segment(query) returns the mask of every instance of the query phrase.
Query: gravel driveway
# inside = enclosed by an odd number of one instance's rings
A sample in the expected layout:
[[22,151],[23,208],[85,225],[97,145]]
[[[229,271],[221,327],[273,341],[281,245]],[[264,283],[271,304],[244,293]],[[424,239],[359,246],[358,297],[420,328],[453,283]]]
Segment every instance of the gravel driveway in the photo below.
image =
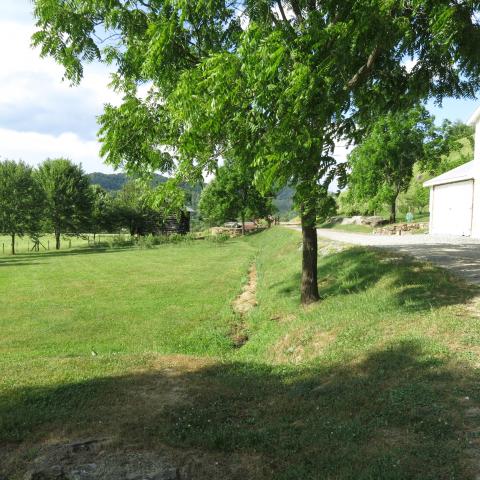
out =
[[382,248],[387,248],[391,250],[411,255],[423,261],[429,261],[439,266],[447,269],[471,283],[480,285],[480,241],[465,237],[438,235],[413,235],[393,236],[358,234],[325,229],[317,229],[318,237],[334,241],[358,245]]

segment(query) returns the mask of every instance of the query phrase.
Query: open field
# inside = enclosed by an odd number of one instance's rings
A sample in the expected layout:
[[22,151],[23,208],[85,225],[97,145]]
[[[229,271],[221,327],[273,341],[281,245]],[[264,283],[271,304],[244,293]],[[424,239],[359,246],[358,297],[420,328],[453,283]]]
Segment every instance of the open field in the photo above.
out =
[[[71,442],[88,439],[101,446],[67,453],[69,463],[81,461],[100,469],[109,463],[152,463],[150,455],[164,459],[182,479],[474,479],[480,472],[480,386],[478,382],[480,323],[476,289],[431,266],[385,252],[320,243],[319,279],[322,302],[307,308],[299,307],[300,234],[280,227],[266,232],[217,245],[207,242],[163,246],[147,250],[129,249],[107,250],[79,249],[67,252],[0,258],[1,315],[0,320],[0,472],[19,479],[35,461],[55,466]],[[232,312],[231,304],[245,283],[250,264],[257,267],[257,307],[242,319]],[[239,349],[231,336],[240,329],[249,340]],[[125,478],[119,475],[84,478]]]

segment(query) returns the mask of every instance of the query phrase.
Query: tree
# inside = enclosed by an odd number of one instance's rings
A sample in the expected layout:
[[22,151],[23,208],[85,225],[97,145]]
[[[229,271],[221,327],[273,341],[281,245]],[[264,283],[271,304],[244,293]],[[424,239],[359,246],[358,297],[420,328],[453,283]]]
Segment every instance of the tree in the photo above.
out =
[[31,167],[22,162],[17,163],[9,160],[0,162],[0,232],[11,236],[11,253],[15,255],[15,240],[17,236],[21,237],[27,234],[31,235],[35,235],[39,232],[43,209],[43,192],[34,178]]
[[[197,178],[205,171],[214,171],[218,158],[233,157],[255,168],[255,183],[264,192],[275,186],[293,185],[296,190],[295,201],[302,218],[303,248],[301,299],[304,304],[318,300],[316,218],[319,195],[325,195],[325,186],[341,171],[332,156],[338,139],[358,140],[371,120],[377,116],[416,104],[419,100],[432,97],[439,101],[446,96],[473,96],[480,84],[480,31],[476,15],[480,2],[476,0],[453,2],[449,0],[325,0],[69,0],[36,0],[34,13],[38,24],[32,43],[41,47],[41,55],[52,57],[65,67],[65,76],[74,83],[81,81],[84,61],[103,60],[116,68],[113,84],[123,95],[123,102],[119,107],[107,106],[100,119],[102,152],[110,164],[136,171],[162,171]],[[137,85],[151,81],[150,93],[144,98],[137,95]],[[414,59],[414,68],[407,68],[407,59]],[[99,31],[107,32],[105,38],[99,38]]]
[[79,234],[84,229],[88,229],[92,206],[92,195],[89,180],[80,166],[73,164],[70,160],[59,158],[61,159],[48,159],[41,164],[36,174],[38,180],[44,191],[46,200],[46,227],[54,231],[56,242],[56,250],[60,249],[60,242],[61,234]]
[[117,213],[115,210],[112,195],[110,194],[99,185],[91,185],[92,208],[90,218],[90,232],[93,233],[95,243],[96,234],[102,232],[111,232],[115,227],[118,222]]
[[393,224],[396,220],[396,204],[399,194],[407,190],[411,182],[414,164],[425,162],[429,151],[428,142],[434,130],[432,120],[425,109],[419,107],[408,111],[387,115],[381,118],[375,123],[366,137],[349,155],[349,163],[351,167],[351,172],[349,176],[349,187],[354,197],[361,201],[368,201],[371,209],[375,209],[385,203],[390,206],[390,220]]
[[469,161],[473,160],[474,144],[474,127],[469,126],[461,122],[451,122],[445,119],[440,128],[437,129],[435,141],[432,142],[432,147],[434,151],[421,166],[424,171],[432,176],[439,175],[449,170],[457,167]]
[[220,224],[232,219],[241,219],[243,234],[245,230],[245,218],[266,218],[273,213],[272,196],[266,197],[260,193],[254,184],[252,168],[245,168],[245,164],[227,160],[224,165],[218,169],[216,176],[208,186],[202,192],[199,208],[202,215],[211,225]]
[[131,236],[138,235],[145,235],[151,233],[156,233],[159,229],[162,222],[162,218],[159,210],[153,207],[153,203],[152,198],[155,190],[143,182],[138,180],[132,180],[125,184],[118,193],[115,199],[115,207],[120,225],[129,230]]
[[428,211],[430,194],[429,189],[424,187],[423,184],[429,177],[422,171],[422,165],[418,163],[414,165],[412,177],[408,188],[399,200],[399,204],[403,200],[405,213],[408,211],[416,211],[419,213],[423,211]]

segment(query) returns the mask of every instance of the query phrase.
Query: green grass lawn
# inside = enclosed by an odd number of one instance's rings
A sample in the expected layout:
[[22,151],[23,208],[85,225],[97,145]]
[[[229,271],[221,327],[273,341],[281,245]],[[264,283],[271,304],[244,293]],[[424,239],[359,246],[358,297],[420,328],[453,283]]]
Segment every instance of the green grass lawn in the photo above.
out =
[[[1,313],[0,318],[0,467],[14,479],[21,478],[31,461],[43,452],[42,445],[79,438],[109,438],[112,449],[159,452],[179,463],[195,456],[195,479],[247,478],[252,479],[474,479],[478,472],[478,432],[480,428],[480,385],[478,381],[480,316],[475,303],[478,291],[442,270],[382,251],[354,248],[337,251],[320,245],[319,279],[322,301],[307,308],[299,307],[300,233],[278,227],[263,233],[217,245],[209,242],[161,246],[153,249],[87,250],[0,258]],[[243,320],[232,313],[230,305],[245,282],[252,261],[257,267],[257,306]],[[241,326],[249,340],[237,349],[230,334]]]

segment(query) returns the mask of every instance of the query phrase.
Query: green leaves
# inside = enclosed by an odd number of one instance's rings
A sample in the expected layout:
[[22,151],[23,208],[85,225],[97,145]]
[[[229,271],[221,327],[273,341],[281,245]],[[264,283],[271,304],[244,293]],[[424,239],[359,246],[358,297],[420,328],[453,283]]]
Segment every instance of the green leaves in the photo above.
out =
[[408,189],[412,176],[414,164],[423,164],[430,155],[430,143],[436,140],[431,136],[434,132],[433,119],[429,117],[424,108],[419,107],[409,111],[385,116],[381,118],[374,124],[362,143],[353,150],[349,157],[352,170],[350,175],[349,182],[353,202],[367,202],[371,210],[377,209],[385,203],[390,206],[394,204],[400,192],[404,192]]
[[81,167],[72,163],[66,159],[48,159],[40,165],[36,174],[38,180],[45,194],[46,200],[46,227],[53,230],[57,233],[79,233],[88,228],[92,205],[92,194],[88,177],[84,173]]
[[35,181],[32,168],[21,162],[17,163],[13,161],[6,160],[0,163],[0,232],[4,234],[22,236],[26,234],[34,234],[38,233],[40,226],[40,220],[44,205],[44,197],[39,184]]

